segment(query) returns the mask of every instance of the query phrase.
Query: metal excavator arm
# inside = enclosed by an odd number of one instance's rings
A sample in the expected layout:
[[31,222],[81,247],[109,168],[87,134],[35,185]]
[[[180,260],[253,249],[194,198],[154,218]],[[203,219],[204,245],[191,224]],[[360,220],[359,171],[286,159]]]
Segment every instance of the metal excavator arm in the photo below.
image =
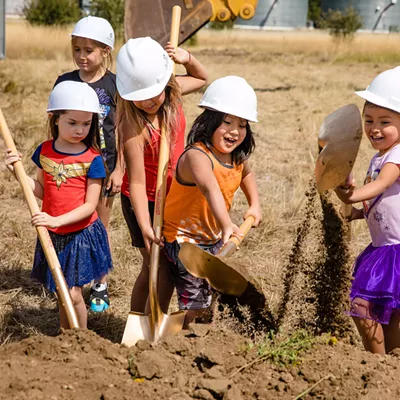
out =
[[182,43],[195,33],[209,21],[219,21],[223,22],[230,19],[234,19],[238,16],[244,19],[251,19],[254,15],[258,0],[125,0],[125,39],[147,36],[150,36],[164,46],[169,39],[169,35],[171,23],[171,10],[174,5],[179,5],[182,9],[179,43]]

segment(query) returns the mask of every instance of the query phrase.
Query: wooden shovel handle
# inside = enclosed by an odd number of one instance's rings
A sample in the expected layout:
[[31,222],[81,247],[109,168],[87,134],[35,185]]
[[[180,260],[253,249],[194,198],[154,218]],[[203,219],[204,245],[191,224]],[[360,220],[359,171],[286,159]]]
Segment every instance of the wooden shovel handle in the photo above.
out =
[[[162,234],[164,208],[166,192],[168,168],[169,156],[169,147],[166,135],[164,121],[162,121],[159,155],[156,186],[156,194],[153,221],[153,228],[157,239],[161,240]],[[149,295],[150,301],[151,313],[153,321],[152,322],[155,327],[161,320],[161,312],[157,296],[158,271],[160,254],[160,247],[153,243],[151,248],[150,263]],[[172,10],[172,20],[170,42],[174,47],[178,47],[181,13],[181,6],[174,6]],[[176,72],[174,68],[173,73]]]
[[218,256],[225,257],[229,256],[233,254],[249,232],[255,221],[255,219],[253,216],[249,216],[239,228],[244,235],[240,238],[239,238],[235,236],[230,238],[227,243],[223,246],[218,254]]
[[[66,313],[70,328],[79,328],[78,318],[74,307],[72,301],[66,282],[48,231],[46,227],[41,226],[36,228],[37,233],[51,271],[53,277],[55,281],[58,295],[61,301],[62,306]],[[17,161],[13,166],[17,177],[28,205],[31,215],[38,213],[40,210],[30,185],[22,163],[21,161]],[[3,114],[0,108],[0,129],[7,148],[11,149],[13,153],[17,154],[17,150],[9,130]]]
[[[351,204],[347,204],[341,201],[340,208],[340,212],[343,218],[347,221],[347,218],[351,217],[352,213],[353,205]],[[351,171],[350,173],[343,184],[344,187],[349,187],[353,182],[353,174]],[[347,226],[349,227],[347,234],[347,240],[351,240],[351,225]]]
[[[179,41],[180,28],[181,14],[181,7],[179,6],[174,6],[172,10],[171,28],[170,37],[170,42],[175,48],[178,47]],[[176,65],[173,62],[173,74],[175,74]]]

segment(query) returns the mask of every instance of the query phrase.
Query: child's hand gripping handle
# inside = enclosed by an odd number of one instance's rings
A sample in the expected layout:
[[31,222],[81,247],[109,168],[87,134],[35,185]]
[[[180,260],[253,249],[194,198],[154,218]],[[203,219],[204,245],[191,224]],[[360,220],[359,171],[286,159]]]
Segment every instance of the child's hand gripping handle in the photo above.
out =
[[[66,312],[70,328],[79,328],[78,318],[73,305],[71,297],[54,248],[50,237],[47,228],[39,225],[36,229],[40,241],[57,287],[57,292]],[[17,161],[14,165],[14,170],[23,192],[25,198],[28,204],[29,210],[32,215],[40,212],[36,199],[30,185],[21,161]],[[11,149],[13,153],[18,154],[13,140],[1,109],[0,110],[0,129],[7,148]]]
[[236,250],[250,230],[253,225],[255,221],[255,219],[253,216],[249,216],[239,228],[240,230],[243,234],[243,236],[239,237],[235,236],[232,236],[228,241],[222,248],[218,254],[218,256],[225,257],[232,255]]
[[[347,204],[341,201],[341,205],[340,212],[343,218],[346,220],[352,216],[352,212],[353,206],[352,204]],[[346,181],[341,185],[344,187],[349,188],[354,187],[353,178],[353,173],[351,172],[346,179]]]

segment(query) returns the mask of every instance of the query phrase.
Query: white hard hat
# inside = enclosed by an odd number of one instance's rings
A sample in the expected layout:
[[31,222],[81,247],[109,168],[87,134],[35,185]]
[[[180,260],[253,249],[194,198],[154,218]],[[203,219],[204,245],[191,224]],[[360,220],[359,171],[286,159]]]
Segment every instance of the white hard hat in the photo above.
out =
[[50,95],[48,105],[47,112],[50,112],[58,110],[73,110],[90,112],[95,113],[101,113],[98,97],[94,89],[90,87],[86,82],[64,81],[55,86]]
[[107,45],[112,49],[114,48],[114,44],[115,36],[114,31],[110,23],[106,19],[92,16],[88,16],[83,18],[77,22],[71,35],[73,36],[86,38],[98,41]]
[[381,107],[383,107],[394,111],[400,113],[400,67],[396,67],[396,68],[385,71],[378,75],[364,91],[354,92],[359,96],[369,102]]
[[116,83],[118,91],[122,98],[132,101],[140,101],[147,100],[159,95],[165,89],[172,74],[173,62],[161,45],[149,37],[130,39],[121,48],[117,56],[116,69]]
[[237,76],[225,76],[227,77],[219,78],[210,84],[200,101],[199,106],[229,114],[254,122],[258,122],[257,117],[257,98],[254,89],[249,85],[245,79]]

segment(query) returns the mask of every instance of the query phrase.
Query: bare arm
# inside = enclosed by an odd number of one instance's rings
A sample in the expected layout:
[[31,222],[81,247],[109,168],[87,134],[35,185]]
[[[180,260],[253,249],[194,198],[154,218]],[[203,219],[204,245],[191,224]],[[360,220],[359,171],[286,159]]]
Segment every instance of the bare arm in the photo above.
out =
[[[30,186],[35,196],[40,199],[43,199],[43,170],[37,167],[37,178],[36,180],[28,176],[27,177]],[[18,161],[21,161],[22,154],[15,155],[10,149],[6,149],[6,157],[5,164],[8,169],[12,172],[15,178],[17,178],[13,164]]]
[[85,203],[75,209],[56,217],[51,216],[44,212],[38,213],[32,216],[32,224],[36,226],[48,226],[54,228],[72,224],[80,221],[90,216],[95,212],[100,194],[102,183],[102,179],[90,179],[89,177],[86,192]]
[[180,76],[175,76],[181,88],[182,95],[185,95],[200,89],[206,84],[208,77],[207,70],[192,54],[185,50],[179,47],[175,49],[169,42],[165,48],[165,49],[173,61],[178,64],[182,64],[185,68],[188,74]]
[[147,251],[150,252],[150,248],[152,241],[158,243],[152,227],[148,206],[148,199],[146,191],[146,181],[144,163],[144,145],[141,139],[138,135],[133,134],[125,120],[121,125],[124,148],[124,153],[129,179],[129,183],[130,201],[136,217],[139,226],[141,230]]
[[258,226],[262,219],[260,203],[259,197],[256,180],[254,175],[251,171],[250,166],[248,161],[246,160],[244,164],[243,174],[242,181],[240,186],[244,193],[249,204],[249,208],[245,214],[244,218],[245,220],[248,216],[252,216],[256,219],[253,226]]
[[[31,178],[29,178],[32,189],[36,197],[42,200],[44,195],[44,174],[43,169],[39,168],[37,168],[37,179],[35,180]],[[33,183],[33,188],[32,186]]]
[[124,155],[122,150],[118,144],[117,145],[117,150],[118,148],[117,157],[117,161],[115,167],[113,171],[110,175],[108,180],[106,189],[108,190],[111,188],[112,195],[120,192],[124,173],[125,169],[125,162]]
[[210,207],[212,213],[222,231],[223,237],[223,243],[225,243],[233,233],[232,221],[226,208],[225,202],[217,181],[212,169],[212,165],[210,159],[204,154],[195,150],[189,150],[181,160],[179,166],[179,170],[183,170],[190,171],[190,176],[184,177],[184,180],[193,181],[205,197]]
[[335,191],[340,199],[346,204],[350,204],[357,203],[363,201],[372,199],[384,192],[388,188],[398,179],[400,175],[400,171],[399,166],[393,163],[386,163],[383,167],[378,176],[377,179],[365,185],[358,189],[355,189],[353,185],[348,189],[344,189],[340,187],[336,188]]

